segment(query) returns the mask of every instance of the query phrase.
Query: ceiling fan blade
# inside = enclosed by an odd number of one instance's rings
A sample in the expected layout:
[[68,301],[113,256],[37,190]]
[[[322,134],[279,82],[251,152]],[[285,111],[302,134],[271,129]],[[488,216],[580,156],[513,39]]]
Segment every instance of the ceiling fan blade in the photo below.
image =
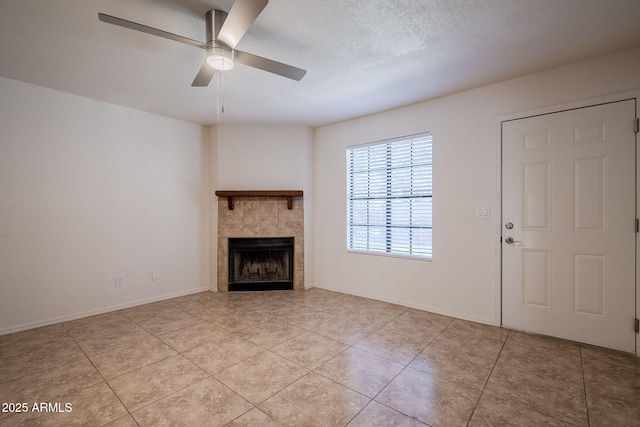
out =
[[212,78],[215,74],[215,70],[211,67],[205,62],[202,66],[194,80],[191,86],[194,87],[204,87],[208,86]]
[[233,49],[239,42],[251,25],[266,6],[269,0],[236,0],[232,6],[225,21],[220,30],[217,39],[224,43]]
[[239,63],[263,70],[272,73],[294,80],[299,81],[303,78],[307,71],[296,67],[295,67],[245,52],[236,50],[235,53],[235,61]]
[[112,24],[149,34],[161,37],[193,46],[201,48],[206,48],[206,44],[195,40],[144,25],[102,13],[99,13],[99,20],[103,22]]

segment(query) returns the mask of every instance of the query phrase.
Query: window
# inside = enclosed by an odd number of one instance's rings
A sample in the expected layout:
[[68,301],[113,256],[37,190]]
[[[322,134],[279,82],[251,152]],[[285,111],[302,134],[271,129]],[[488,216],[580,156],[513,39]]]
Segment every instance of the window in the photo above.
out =
[[416,257],[432,259],[432,137],[430,133],[417,135],[347,148],[347,210],[348,234],[347,248],[351,251]]

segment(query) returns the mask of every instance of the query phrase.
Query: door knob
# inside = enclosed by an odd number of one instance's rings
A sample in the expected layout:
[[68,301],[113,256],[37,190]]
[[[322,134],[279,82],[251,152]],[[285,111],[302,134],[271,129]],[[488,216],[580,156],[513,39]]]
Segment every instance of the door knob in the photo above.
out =
[[522,243],[520,242],[522,241],[517,241],[515,240],[511,237],[506,237],[505,239],[505,243],[510,244]]

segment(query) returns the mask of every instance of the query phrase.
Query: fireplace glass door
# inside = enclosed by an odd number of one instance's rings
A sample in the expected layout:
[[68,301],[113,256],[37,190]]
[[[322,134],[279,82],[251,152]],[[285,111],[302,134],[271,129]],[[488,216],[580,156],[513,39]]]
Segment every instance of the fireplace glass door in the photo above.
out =
[[294,242],[292,237],[276,238],[229,238],[229,291],[283,290],[288,289],[293,289],[293,258]]

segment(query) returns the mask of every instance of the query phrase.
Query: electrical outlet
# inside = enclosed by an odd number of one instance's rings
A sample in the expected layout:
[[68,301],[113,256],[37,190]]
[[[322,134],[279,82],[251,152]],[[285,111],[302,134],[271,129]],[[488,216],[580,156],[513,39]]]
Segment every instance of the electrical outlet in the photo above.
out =
[[385,272],[384,270],[380,270],[379,273],[379,280],[384,280],[385,278]]
[[124,285],[124,277],[122,276],[116,276],[115,279],[115,287],[118,288],[123,287]]
[[159,270],[152,270],[152,281],[158,281],[159,279]]

